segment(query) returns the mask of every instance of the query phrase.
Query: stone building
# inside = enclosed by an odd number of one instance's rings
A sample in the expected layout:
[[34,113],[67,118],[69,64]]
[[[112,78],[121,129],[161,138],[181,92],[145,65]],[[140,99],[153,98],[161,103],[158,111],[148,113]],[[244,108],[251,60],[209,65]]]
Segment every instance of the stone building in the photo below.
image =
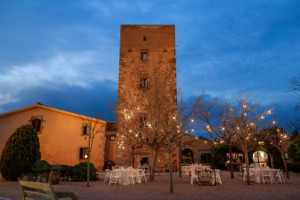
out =
[[[101,133],[97,135],[92,152],[91,159],[97,169],[102,170],[105,162],[109,160],[115,161],[117,165],[130,165],[132,160],[130,148],[124,146],[120,146],[122,139],[121,133],[124,132],[124,110],[126,102],[131,102],[137,109],[132,113],[135,117],[141,128],[136,134],[139,134],[146,130],[146,125],[150,124],[149,113],[143,111],[142,105],[146,94],[157,85],[161,87],[160,91],[165,95],[163,99],[167,106],[160,112],[176,112],[177,105],[176,70],[175,25],[121,25],[119,72],[118,109],[117,122],[108,122],[101,120],[100,127]],[[50,107],[38,103],[33,105],[6,113],[0,114],[0,154],[8,138],[20,125],[30,123],[39,131],[40,147],[42,159],[46,160],[51,164],[59,164],[74,165],[81,161],[86,160],[86,151],[88,139],[88,132],[82,118],[88,117],[69,112]],[[199,163],[210,164],[211,160],[211,148],[214,142],[201,138],[195,138],[195,145],[184,147],[182,153],[183,162],[190,163]],[[151,149],[147,147],[143,147],[135,152],[135,165],[141,165],[145,163],[151,164],[153,155]],[[159,172],[168,170],[168,158],[167,154],[159,151],[156,168]],[[178,169],[179,163],[178,151],[174,151],[172,155],[172,164],[175,171]]]
[[[84,121],[88,117],[61,110],[43,105],[37,102],[36,104],[9,112],[0,115],[0,153],[1,153],[10,135],[19,127],[24,124],[32,124],[37,129],[40,145],[41,159],[45,160],[52,164],[57,164],[74,165],[82,161],[87,160],[88,137],[89,131]],[[95,139],[95,144],[91,156],[91,160],[99,170],[103,167],[104,163],[106,132],[108,122],[100,120],[99,127],[100,132]]]

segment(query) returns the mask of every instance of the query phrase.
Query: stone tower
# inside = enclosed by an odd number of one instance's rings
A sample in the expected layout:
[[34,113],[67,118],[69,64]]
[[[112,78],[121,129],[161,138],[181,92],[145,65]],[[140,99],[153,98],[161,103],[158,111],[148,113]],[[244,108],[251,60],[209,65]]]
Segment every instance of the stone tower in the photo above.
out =
[[[124,131],[124,117],[120,116],[126,111],[125,106],[126,102],[132,102],[137,108],[132,110],[132,114],[140,124],[150,122],[147,118],[147,113],[142,110],[139,106],[144,99],[146,92],[156,83],[161,79],[168,79],[160,87],[165,90],[168,95],[167,100],[170,105],[177,107],[176,67],[175,40],[175,25],[121,25],[119,68],[118,106],[117,124],[119,133]],[[116,151],[116,165],[130,165],[131,159],[131,153],[129,148],[125,145],[121,145],[121,138],[120,134],[116,139],[118,144]],[[152,159],[151,150],[144,148],[138,151],[135,161],[136,165],[139,165],[141,160],[146,159],[150,164]],[[164,161],[167,161],[162,154],[157,160],[157,167],[164,171]],[[137,133],[144,130],[136,131]]]

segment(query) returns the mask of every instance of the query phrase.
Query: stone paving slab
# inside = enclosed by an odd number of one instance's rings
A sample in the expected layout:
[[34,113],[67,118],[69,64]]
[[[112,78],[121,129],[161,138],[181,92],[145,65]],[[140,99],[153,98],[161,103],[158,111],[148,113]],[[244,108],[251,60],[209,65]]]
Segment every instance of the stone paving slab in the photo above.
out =
[[[189,177],[185,176],[181,179],[174,173],[173,173],[175,193],[173,194],[169,194],[169,176],[167,173],[157,174],[155,182],[145,183],[127,186],[119,185],[116,186],[112,185],[104,184],[103,180],[91,182],[91,187],[86,187],[85,183],[79,182],[63,182],[58,185],[54,185],[54,191],[66,191],[73,192],[82,200],[114,199],[118,200],[131,199],[135,200],[154,199],[173,199],[171,200],[184,199],[191,200],[195,199],[216,200],[214,199],[231,200],[248,200],[252,199],[259,200],[264,200],[268,199],[281,200],[299,199],[300,193],[300,174],[296,173],[291,173],[290,178],[285,185],[277,184],[261,184],[253,183],[249,187],[242,179],[242,177],[235,174],[236,178],[231,180],[229,172],[222,170],[221,175],[223,185],[211,186],[201,186],[197,184],[191,185],[189,183]],[[10,198],[14,200],[19,200],[22,196],[19,184],[16,182],[0,182],[0,197]],[[104,173],[100,175],[103,177]]]

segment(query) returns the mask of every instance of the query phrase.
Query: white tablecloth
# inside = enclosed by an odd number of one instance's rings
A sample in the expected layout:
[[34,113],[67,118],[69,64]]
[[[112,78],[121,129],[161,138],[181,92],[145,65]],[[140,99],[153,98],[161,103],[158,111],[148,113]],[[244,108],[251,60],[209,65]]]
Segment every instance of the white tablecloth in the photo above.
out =
[[124,185],[128,185],[133,184],[131,180],[130,182],[130,175],[133,174],[136,176],[137,176],[137,182],[140,183],[141,183],[141,177],[139,176],[140,172],[141,169],[117,169],[114,171],[118,171],[120,173],[121,177],[119,183],[120,184]]
[[271,181],[274,182],[274,178],[279,169],[274,169],[258,168],[249,168],[250,174],[253,174],[254,176],[254,182],[259,183],[263,183],[263,171],[268,172],[266,173],[270,173],[271,177]]

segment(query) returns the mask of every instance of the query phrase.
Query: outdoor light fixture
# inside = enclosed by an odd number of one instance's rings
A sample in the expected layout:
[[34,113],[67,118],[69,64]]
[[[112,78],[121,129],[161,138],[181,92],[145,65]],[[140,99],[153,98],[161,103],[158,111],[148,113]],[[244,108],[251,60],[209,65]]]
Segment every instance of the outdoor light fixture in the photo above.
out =
[[86,160],[88,157],[88,155],[86,153],[85,156],[84,156]]

